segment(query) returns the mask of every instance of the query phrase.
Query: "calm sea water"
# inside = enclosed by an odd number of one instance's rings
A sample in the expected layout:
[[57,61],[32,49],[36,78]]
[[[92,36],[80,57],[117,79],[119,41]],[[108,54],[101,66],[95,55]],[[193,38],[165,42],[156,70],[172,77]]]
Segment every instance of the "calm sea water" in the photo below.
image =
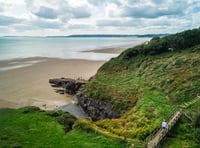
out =
[[96,50],[94,49],[108,48],[129,47],[139,43],[145,42],[145,41],[150,39],[148,38],[125,37],[124,38],[120,37],[121,38],[94,38],[96,37],[90,38],[55,38],[35,37],[0,37],[0,60],[6,60],[19,58],[38,57],[51,57],[69,59],[78,59],[101,60],[108,60],[113,57],[117,56],[117,54],[93,53],[95,52],[82,52],[80,51]]

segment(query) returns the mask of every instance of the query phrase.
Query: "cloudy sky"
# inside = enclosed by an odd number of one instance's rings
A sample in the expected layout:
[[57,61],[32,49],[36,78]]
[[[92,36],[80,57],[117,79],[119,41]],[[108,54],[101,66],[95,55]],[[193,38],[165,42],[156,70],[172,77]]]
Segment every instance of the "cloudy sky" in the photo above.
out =
[[53,35],[87,34],[136,34],[159,33],[173,33],[193,28],[198,28],[200,25],[200,0],[0,0],[0,36],[9,35],[34,35],[38,36]]

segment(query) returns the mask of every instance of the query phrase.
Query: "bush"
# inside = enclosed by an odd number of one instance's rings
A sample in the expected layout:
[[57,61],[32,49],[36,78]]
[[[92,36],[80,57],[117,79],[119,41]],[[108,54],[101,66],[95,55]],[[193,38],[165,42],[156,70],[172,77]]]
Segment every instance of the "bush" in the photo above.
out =
[[33,106],[27,106],[22,108],[21,107],[22,113],[31,113],[41,111],[39,107]]
[[166,52],[182,50],[184,50],[193,46],[198,45],[200,44],[200,28],[197,29],[189,30],[179,33],[166,36],[162,38],[156,37],[152,38],[150,42],[147,44],[145,44],[139,45],[133,48],[130,48],[123,52],[120,56],[123,59],[129,59],[135,57],[139,55],[157,55]]
[[199,112],[195,114],[194,120],[194,124],[195,128],[199,128],[200,130],[200,112]]
[[95,128],[93,124],[89,121],[85,120],[77,120],[73,126],[73,128],[77,128],[77,127],[82,129],[87,132],[95,132],[94,128],[95,130]]
[[12,148],[21,148],[22,146],[20,145],[22,144],[16,143],[12,145]]
[[72,115],[68,113],[66,113],[62,115],[57,118],[57,120],[60,124],[64,126],[64,130],[65,132],[69,132],[72,128],[73,125],[76,120],[76,118]]
[[195,134],[195,139],[196,143],[200,144],[200,128],[197,128],[195,131],[194,136]]
[[46,111],[46,114],[53,117],[57,117],[61,115],[62,115],[63,112],[62,111],[52,110],[50,111]]

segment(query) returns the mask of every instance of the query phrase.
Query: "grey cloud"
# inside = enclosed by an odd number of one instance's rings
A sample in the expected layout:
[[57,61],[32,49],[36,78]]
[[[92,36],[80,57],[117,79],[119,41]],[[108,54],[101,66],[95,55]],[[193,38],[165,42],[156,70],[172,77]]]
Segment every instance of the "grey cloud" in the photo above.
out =
[[58,22],[47,21],[45,20],[46,21],[42,20],[39,20],[31,22],[31,25],[36,27],[38,28],[42,28],[46,29],[44,28],[49,29],[58,29],[63,26],[62,25],[62,24]]
[[[142,0],[128,0],[128,5],[134,5],[142,2]],[[144,2],[144,1],[143,0],[143,2]]]
[[105,27],[103,26],[109,27],[113,27],[111,26],[115,27],[113,26],[118,27],[116,26],[120,27],[125,25],[124,24],[122,21],[116,20],[100,20],[96,22],[97,27],[98,26],[99,26],[103,27],[101,26]]
[[88,6],[72,7],[67,1],[59,0],[49,3],[53,6],[54,4],[56,7],[56,9],[52,7],[52,8],[45,6],[44,5],[39,7],[39,9],[37,12],[36,10],[38,6],[36,6],[31,2],[27,0],[25,1],[27,6],[27,7],[32,13],[40,18],[47,19],[61,19],[61,21],[66,22],[71,19],[74,18],[78,18],[76,19],[83,18],[87,18],[91,16],[91,12],[89,10]]
[[174,6],[168,7],[167,7],[164,9],[160,8],[156,6],[146,5],[138,7],[136,6],[131,7],[129,6],[124,7],[123,10],[122,16],[128,17],[141,18],[156,18],[161,16],[176,15],[182,15],[184,12],[184,8],[185,6],[180,4],[179,7]]
[[[128,0],[128,5],[134,5],[141,4],[145,5],[146,2],[145,0]],[[167,5],[168,0],[146,0],[149,2],[151,2],[157,4],[166,3]]]
[[97,26],[104,27],[134,27],[139,26],[141,25],[141,21],[137,19],[138,20],[127,20],[129,21],[122,20],[124,21],[118,20],[98,20],[96,23]]
[[15,24],[16,24],[20,23],[24,20],[20,19],[13,17],[6,16],[0,15],[0,26],[5,26]]
[[1,7],[1,2],[0,5],[0,12],[2,12],[4,10],[2,6]]
[[16,24],[18,25],[14,25],[13,28],[17,31],[25,31],[30,30],[28,31],[32,30],[37,29],[37,27],[26,24]]
[[101,4],[102,3],[103,3],[107,0],[100,0],[102,1],[94,0],[88,0],[89,3],[93,5],[97,5],[96,6]]
[[166,0],[151,0],[152,2],[156,4],[160,4],[166,2]]
[[88,0],[89,3],[96,6],[100,5],[105,4],[113,3],[117,5],[121,5],[121,2],[118,0]]
[[92,27],[91,25],[83,24],[73,24],[75,25],[72,24],[68,26],[68,29],[88,29]]
[[72,11],[71,12],[74,18],[87,18],[91,16],[91,12],[87,9],[85,8],[87,7],[78,7],[76,8],[72,8]]
[[61,7],[60,5],[59,11],[60,12],[58,12],[62,19],[63,18],[69,20],[69,19],[74,18],[87,18],[91,16],[91,12],[89,10],[88,6],[74,7],[69,6],[68,3],[64,3]]
[[156,26],[170,26],[172,24],[170,22],[166,20],[167,21],[156,20],[158,21],[153,20],[155,21],[149,22],[149,25]]
[[128,17],[143,18],[155,18],[159,16],[160,15],[156,12],[155,8],[151,7],[152,6],[144,7],[145,6],[139,7],[130,7],[128,6],[123,8],[123,12],[122,16]]
[[[139,28],[148,27],[150,26],[158,28],[159,27],[165,27],[174,26],[172,25],[177,24],[175,20],[176,19],[167,19],[167,17],[163,17],[163,18],[154,19],[150,19],[138,18],[126,20],[98,20],[96,23],[97,26],[102,27],[114,27],[123,28],[130,27]],[[183,19],[180,23],[184,22]]]
[[57,14],[58,15],[54,9],[42,6],[41,6],[38,12],[34,13],[36,16],[47,19],[53,19],[57,18]]
[[144,3],[147,1],[135,0],[129,0],[127,5],[121,8],[122,10],[122,14],[120,15],[124,17],[143,18],[156,18],[162,16],[180,16],[185,14],[187,9],[189,8],[189,4],[188,0],[176,0],[172,1],[168,0],[151,0],[150,3]]

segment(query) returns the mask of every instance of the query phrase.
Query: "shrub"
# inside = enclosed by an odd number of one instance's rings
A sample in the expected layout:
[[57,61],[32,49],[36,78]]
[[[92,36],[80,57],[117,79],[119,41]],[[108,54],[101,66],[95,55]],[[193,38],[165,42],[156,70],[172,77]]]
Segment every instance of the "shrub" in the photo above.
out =
[[23,146],[21,144],[17,143],[16,143],[12,145],[12,148],[21,148]]
[[195,131],[194,136],[195,134],[195,139],[196,143],[200,144],[200,128],[196,128]]
[[199,112],[195,114],[194,120],[194,124],[195,128],[200,128],[200,112]]
[[73,128],[80,128],[88,132],[94,132],[97,127],[94,127],[96,126],[89,121],[85,120],[78,120],[74,123]]
[[57,117],[61,115],[62,115],[63,112],[62,111],[52,110],[50,111],[46,111],[46,114],[53,117]]
[[57,120],[62,126],[63,124],[65,132],[69,132],[72,128],[73,125],[76,120],[76,118],[72,115],[68,113],[66,113],[62,115],[58,117],[57,116]]
[[22,108],[21,107],[22,113],[31,113],[39,111],[41,111],[39,107],[33,106],[27,106]]

